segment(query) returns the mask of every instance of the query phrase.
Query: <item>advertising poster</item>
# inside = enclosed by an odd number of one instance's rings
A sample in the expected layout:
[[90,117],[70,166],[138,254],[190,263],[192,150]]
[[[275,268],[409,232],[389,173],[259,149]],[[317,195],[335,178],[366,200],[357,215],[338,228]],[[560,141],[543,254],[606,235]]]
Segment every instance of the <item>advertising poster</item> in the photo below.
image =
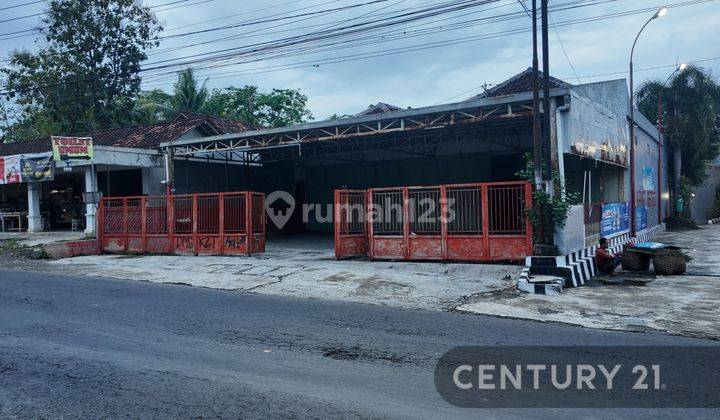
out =
[[28,182],[49,181],[54,179],[54,164],[51,155],[41,157],[24,157],[20,159],[21,173],[21,178],[23,182]]
[[629,220],[628,203],[624,202],[625,203],[605,203],[602,208],[601,231],[601,235],[605,237],[618,233],[626,231],[629,229]]
[[13,155],[11,156],[0,157],[0,184],[6,184],[17,183],[21,182],[20,171],[20,155]]
[[642,171],[642,189],[646,191],[655,191],[654,171],[652,167],[644,165]]
[[54,161],[81,160],[93,160],[93,142],[91,137],[67,137],[51,136],[52,150],[52,156]]
[[636,207],[636,229],[637,231],[641,231],[645,229],[647,229],[647,209],[644,205],[640,207]]

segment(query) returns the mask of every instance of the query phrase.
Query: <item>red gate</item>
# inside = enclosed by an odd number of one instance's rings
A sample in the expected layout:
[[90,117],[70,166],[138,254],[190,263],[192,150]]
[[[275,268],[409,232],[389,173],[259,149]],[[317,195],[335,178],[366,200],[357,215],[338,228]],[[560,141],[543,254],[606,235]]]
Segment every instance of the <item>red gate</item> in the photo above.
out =
[[106,197],[101,200],[98,213],[98,236],[102,252],[111,253],[145,253],[214,254],[248,254],[265,251],[265,225],[264,194],[251,192],[218,193],[162,196]]
[[463,184],[419,187],[378,188],[365,191],[336,190],[335,195],[335,252],[337,258],[363,255],[380,259],[482,261],[519,260],[530,254],[532,249],[532,227],[527,219],[525,209],[531,206],[531,185],[526,182],[503,182],[497,183]]

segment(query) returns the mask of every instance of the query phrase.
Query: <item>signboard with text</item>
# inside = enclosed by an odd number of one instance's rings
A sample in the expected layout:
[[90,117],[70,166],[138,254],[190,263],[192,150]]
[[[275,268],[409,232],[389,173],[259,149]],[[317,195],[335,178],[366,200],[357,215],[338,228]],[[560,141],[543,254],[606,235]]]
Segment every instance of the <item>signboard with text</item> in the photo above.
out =
[[620,202],[618,203],[604,203],[602,207],[601,232],[601,235],[605,237],[626,231],[629,229],[629,218],[628,203],[624,202]]
[[93,141],[91,137],[68,137],[52,136],[51,139],[53,160],[58,161],[81,160],[93,160]]
[[50,181],[54,179],[54,164],[52,158],[49,154],[48,156],[22,157],[20,160],[21,176],[22,182],[31,182]]
[[8,184],[17,183],[21,182],[20,159],[20,155],[13,155],[9,156],[0,157],[0,184]]

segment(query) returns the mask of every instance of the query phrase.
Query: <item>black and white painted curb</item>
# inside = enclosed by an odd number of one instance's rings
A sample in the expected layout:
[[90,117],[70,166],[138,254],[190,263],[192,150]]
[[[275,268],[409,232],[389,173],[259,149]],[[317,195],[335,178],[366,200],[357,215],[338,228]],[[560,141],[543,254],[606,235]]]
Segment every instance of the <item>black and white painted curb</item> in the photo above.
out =
[[[532,276],[542,275],[563,278],[562,287],[567,288],[579,287],[585,284],[598,273],[594,259],[595,252],[599,245],[594,245],[566,255],[554,257],[537,257],[531,256],[526,258],[526,266],[522,273],[527,273],[525,278],[521,275],[518,281],[518,289],[531,293],[537,293],[534,286],[539,286],[531,282]],[[654,236],[666,229],[664,224],[639,232],[635,238],[631,238],[628,232],[609,239],[609,252],[614,253],[621,252],[625,244],[650,241]],[[551,293],[538,293],[542,295]]]
[[563,289],[563,280],[558,278],[540,282],[534,282],[530,275],[530,267],[525,266],[521,274],[517,285],[517,289],[530,294],[551,295],[552,296],[561,294]]
[[716,218],[708,220],[708,224],[712,225],[713,224],[719,224],[720,222],[720,218]]

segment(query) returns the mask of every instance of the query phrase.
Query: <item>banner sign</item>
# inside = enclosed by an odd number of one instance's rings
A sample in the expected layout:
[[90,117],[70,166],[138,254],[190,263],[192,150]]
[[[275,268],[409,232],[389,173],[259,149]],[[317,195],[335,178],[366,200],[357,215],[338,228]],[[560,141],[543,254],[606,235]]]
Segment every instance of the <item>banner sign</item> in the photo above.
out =
[[22,157],[20,160],[22,182],[28,182],[49,181],[54,179],[54,164],[51,156],[34,157]]
[[12,155],[8,156],[0,157],[0,184],[6,184],[17,183],[21,182],[20,165],[20,155]]
[[602,207],[601,232],[601,236],[608,236],[617,233],[627,231],[629,228],[629,220],[628,203],[623,202],[621,203],[604,203]]
[[644,205],[640,207],[636,207],[636,230],[641,231],[647,229],[648,222],[647,213],[647,209]]
[[642,189],[648,191],[655,191],[654,169],[649,166],[643,166],[642,175]]
[[52,136],[51,139],[53,160],[57,161],[78,160],[93,160],[93,142],[91,137],[68,137]]

